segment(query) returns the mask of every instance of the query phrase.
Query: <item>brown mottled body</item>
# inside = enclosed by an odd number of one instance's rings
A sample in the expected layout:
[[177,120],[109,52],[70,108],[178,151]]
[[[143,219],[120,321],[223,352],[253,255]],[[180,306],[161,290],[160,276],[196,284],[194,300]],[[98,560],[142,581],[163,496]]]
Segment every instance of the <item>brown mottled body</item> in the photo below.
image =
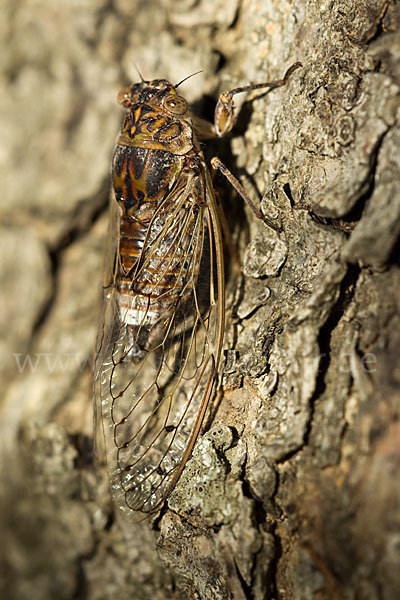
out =
[[[172,96],[173,86],[162,80],[148,83],[152,90],[150,99],[143,91],[141,102],[132,106],[124,121],[113,157],[113,192],[120,209],[118,264],[115,283],[117,287],[120,312],[131,327],[132,339],[140,327],[142,344],[148,350],[149,341],[157,342],[157,335],[149,336],[147,329],[175,308],[178,297],[181,303],[182,289],[186,286],[186,295],[190,295],[192,282],[187,282],[187,272],[192,262],[195,248],[191,242],[199,215],[196,204],[205,194],[204,158],[188,122],[166,113],[159,105],[159,96],[154,85],[161,86],[160,96]],[[184,215],[190,212],[190,219],[185,221],[186,233],[184,237],[179,235],[177,228],[171,228],[146,262],[142,253],[146,239],[151,244],[166,227],[171,218],[184,221]],[[196,178],[196,186],[188,184]],[[136,347],[135,354],[141,351]]]

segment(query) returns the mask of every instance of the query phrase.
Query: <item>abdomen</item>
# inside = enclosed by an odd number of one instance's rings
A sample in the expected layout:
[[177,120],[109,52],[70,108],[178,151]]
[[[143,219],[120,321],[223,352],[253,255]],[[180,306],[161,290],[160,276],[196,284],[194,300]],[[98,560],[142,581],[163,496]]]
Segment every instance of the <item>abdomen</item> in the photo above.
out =
[[[162,150],[153,150],[121,145],[116,146],[113,163],[113,185],[115,198],[121,209],[115,285],[121,321],[132,329],[132,342],[148,350],[157,343],[156,322],[164,323],[170,316],[179,298],[182,304],[182,294],[190,293],[193,283],[187,280],[188,270],[193,274],[192,260],[195,247],[192,240],[196,226],[196,215],[199,211],[189,185],[190,174],[185,167],[185,158]],[[153,333],[152,338],[148,335],[151,327]]]

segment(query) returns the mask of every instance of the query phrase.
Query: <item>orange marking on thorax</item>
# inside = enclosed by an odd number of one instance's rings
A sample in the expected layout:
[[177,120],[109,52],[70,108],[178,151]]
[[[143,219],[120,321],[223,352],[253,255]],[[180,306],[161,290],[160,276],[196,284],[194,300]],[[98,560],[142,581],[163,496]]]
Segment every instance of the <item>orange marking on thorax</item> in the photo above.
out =
[[142,108],[140,105],[135,111],[134,115],[135,119],[135,123],[137,123],[139,121],[142,110]]

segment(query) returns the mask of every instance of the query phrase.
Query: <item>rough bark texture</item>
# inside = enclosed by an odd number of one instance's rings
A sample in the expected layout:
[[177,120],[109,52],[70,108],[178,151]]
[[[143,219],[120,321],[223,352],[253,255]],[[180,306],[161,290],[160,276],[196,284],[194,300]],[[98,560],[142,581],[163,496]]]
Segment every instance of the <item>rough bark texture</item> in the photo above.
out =
[[[1,25],[2,113],[1,293],[1,487],[0,512],[2,573],[0,595],[14,600],[73,599],[179,599],[397,599],[400,588],[400,445],[399,404],[400,372],[400,275],[398,261],[400,218],[399,6],[394,0],[281,0],[86,1],[12,0],[4,3]],[[240,178],[254,200],[281,227],[278,234],[256,220],[224,186],[226,212],[243,265],[242,274],[228,267],[227,318],[223,375],[208,426],[160,518],[129,529],[114,518],[103,473],[95,473],[92,451],[91,360],[96,330],[106,222],[109,162],[120,116],[114,97],[120,87],[137,78],[134,62],[146,78],[163,77],[175,82],[200,69],[204,70],[181,88],[199,115],[211,117],[211,104],[220,92],[248,82],[276,79],[296,60],[303,64],[285,87],[245,103],[238,112],[238,124],[229,141],[209,146]]]

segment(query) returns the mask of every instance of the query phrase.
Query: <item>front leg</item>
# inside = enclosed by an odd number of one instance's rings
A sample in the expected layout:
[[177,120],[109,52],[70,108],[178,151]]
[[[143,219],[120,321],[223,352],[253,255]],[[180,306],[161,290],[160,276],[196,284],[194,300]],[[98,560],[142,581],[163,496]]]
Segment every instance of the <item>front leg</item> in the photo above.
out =
[[272,89],[278,87],[285,86],[291,74],[298,68],[303,65],[299,62],[292,65],[287,71],[282,79],[264,83],[252,84],[236,88],[232,90],[221,94],[217,103],[214,116],[214,124],[215,132],[218,137],[221,137],[230,132],[235,122],[233,96],[240,93],[257,89],[268,88]]
[[205,120],[198,118],[193,119],[195,128],[201,137],[205,139],[210,139],[223,136],[230,132],[235,122],[233,96],[239,93],[250,91],[257,89],[269,88],[272,89],[286,85],[291,74],[298,68],[302,66],[299,61],[290,66],[282,79],[264,83],[251,84],[246,86],[235,88],[227,92],[221,94],[216,105],[214,117],[214,125]]
[[[221,94],[217,103],[214,116],[214,124],[202,119],[196,118],[193,120],[195,128],[199,135],[205,139],[210,139],[223,136],[230,132],[235,122],[233,96],[240,93],[256,89],[281,87],[286,84],[292,73],[301,66],[300,61],[290,66],[282,79],[264,83],[252,84],[245,86],[236,88]],[[215,170],[219,170],[228,180],[232,186],[244,200],[258,219],[262,220],[271,228],[277,231],[281,229],[280,225],[273,222],[265,217],[252,201],[241,184],[222,162],[219,158],[215,157],[211,161],[211,165]]]

